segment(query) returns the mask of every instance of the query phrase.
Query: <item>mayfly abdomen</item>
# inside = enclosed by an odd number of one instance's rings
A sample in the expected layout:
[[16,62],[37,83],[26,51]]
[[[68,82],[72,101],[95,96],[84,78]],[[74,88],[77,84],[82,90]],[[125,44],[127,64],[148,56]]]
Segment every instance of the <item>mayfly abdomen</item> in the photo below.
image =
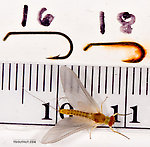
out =
[[83,112],[78,110],[64,109],[60,109],[59,112],[60,113],[68,115],[71,115],[83,117],[91,119],[92,114],[91,113]]

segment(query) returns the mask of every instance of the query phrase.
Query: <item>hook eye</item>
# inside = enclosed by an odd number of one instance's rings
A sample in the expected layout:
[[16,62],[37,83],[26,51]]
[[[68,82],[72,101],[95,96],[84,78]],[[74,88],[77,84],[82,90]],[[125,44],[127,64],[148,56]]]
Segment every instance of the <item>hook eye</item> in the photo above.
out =
[[119,47],[124,47],[129,49],[130,47],[134,48],[133,47],[136,49],[135,54],[130,57],[130,58],[123,60],[122,60],[123,62],[132,63],[136,63],[141,62],[144,58],[146,54],[146,52],[142,45],[138,44],[140,43],[132,42],[108,42],[106,43],[90,43],[86,45],[83,49],[85,51],[86,51],[92,47],[95,46],[109,46],[118,48]]
[[64,56],[56,55],[58,56],[52,56],[51,58],[51,56],[45,59],[65,59],[69,57],[72,53],[73,49],[73,43],[71,39],[65,34],[60,32],[8,32],[3,39],[3,41],[6,41],[9,36],[14,35],[32,35],[41,34],[56,35],[60,35],[66,38],[70,45],[70,48],[68,53]]

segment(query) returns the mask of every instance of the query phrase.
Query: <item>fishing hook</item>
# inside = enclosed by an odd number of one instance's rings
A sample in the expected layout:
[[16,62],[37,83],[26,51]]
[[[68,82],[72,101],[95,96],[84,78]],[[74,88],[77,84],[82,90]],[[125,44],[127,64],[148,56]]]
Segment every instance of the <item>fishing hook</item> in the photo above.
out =
[[86,51],[92,47],[93,46],[112,46],[116,47],[114,46],[119,47],[123,46],[128,47],[135,47],[138,51],[138,57],[134,56],[136,57],[132,57],[128,59],[124,60],[122,60],[123,62],[132,63],[137,63],[141,61],[142,61],[146,54],[146,52],[143,46],[138,43],[134,42],[107,42],[105,43],[90,43],[86,45],[83,49],[85,51]]
[[45,59],[66,59],[67,58],[72,54],[73,50],[73,43],[71,39],[65,34],[60,32],[52,32],[48,31],[50,32],[8,32],[3,39],[3,41],[6,41],[7,38],[12,35],[28,35],[32,34],[30,35],[39,34],[44,34],[53,35],[51,34],[56,35],[60,35],[66,38],[70,45],[70,47],[69,51],[65,56],[61,56],[59,55],[51,57],[51,56]]

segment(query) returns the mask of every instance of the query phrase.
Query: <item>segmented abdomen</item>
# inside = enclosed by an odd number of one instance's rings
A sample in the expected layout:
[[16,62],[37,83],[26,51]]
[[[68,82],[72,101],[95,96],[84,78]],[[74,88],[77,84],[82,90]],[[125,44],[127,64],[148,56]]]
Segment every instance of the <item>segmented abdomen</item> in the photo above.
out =
[[71,115],[83,117],[91,119],[92,114],[91,113],[83,112],[78,110],[66,109],[60,109],[59,112],[60,113],[68,115]]

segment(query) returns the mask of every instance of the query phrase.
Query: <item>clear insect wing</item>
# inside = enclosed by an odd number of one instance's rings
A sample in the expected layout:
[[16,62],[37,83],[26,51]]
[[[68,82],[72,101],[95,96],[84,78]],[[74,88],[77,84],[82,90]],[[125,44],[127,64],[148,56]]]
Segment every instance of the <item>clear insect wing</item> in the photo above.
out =
[[69,102],[75,109],[86,112],[95,113],[100,112],[100,110],[98,104],[96,102],[90,95],[84,87],[82,83],[80,81],[76,75],[72,70],[65,66],[62,66],[60,70],[61,81],[65,95],[67,98],[67,99]]
[[56,126],[49,130],[46,134],[42,139],[41,143],[45,144],[50,143],[54,143],[63,139],[64,138],[69,136],[84,129],[89,129],[93,127],[93,121],[89,120],[84,121],[86,120],[84,118],[74,117],[67,117],[69,118],[65,118],[59,121],[56,125]]

